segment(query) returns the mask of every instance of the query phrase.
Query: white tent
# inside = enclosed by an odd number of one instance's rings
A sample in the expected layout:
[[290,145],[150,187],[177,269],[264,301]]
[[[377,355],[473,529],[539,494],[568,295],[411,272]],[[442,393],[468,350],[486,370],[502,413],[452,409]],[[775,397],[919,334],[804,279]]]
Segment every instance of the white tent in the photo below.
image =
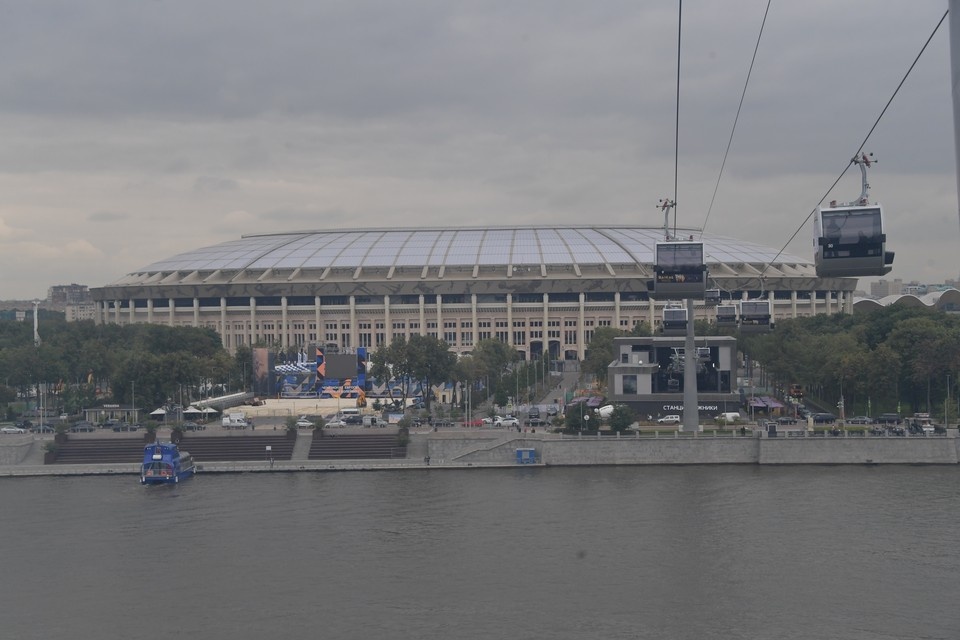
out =
[[149,415],[154,416],[162,417],[166,415],[166,411],[162,408],[158,408],[150,413]]
[[215,409],[211,407],[205,407],[201,410],[205,417],[219,413],[218,410]]
[[204,412],[198,408],[192,405],[183,411],[183,416],[190,415],[200,415]]

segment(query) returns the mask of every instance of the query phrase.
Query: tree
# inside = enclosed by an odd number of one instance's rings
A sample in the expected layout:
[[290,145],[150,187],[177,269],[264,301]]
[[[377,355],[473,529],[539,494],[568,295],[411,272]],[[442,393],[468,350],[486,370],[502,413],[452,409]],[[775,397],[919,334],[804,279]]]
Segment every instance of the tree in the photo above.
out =
[[614,350],[614,339],[624,335],[623,331],[609,327],[599,327],[593,332],[593,337],[588,346],[587,356],[581,367],[583,371],[593,374],[602,385],[606,384],[607,369],[615,357]]
[[410,374],[416,379],[426,382],[428,389],[424,394],[425,407],[429,410],[432,398],[429,390],[436,384],[449,381],[457,357],[450,351],[449,344],[432,336],[425,336],[413,335],[407,344],[406,353],[406,361]]
[[624,432],[635,422],[636,418],[634,412],[628,406],[621,404],[617,404],[614,408],[609,420],[609,423],[612,430],[618,433]]
[[592,408],[586,407],[584,402],[581,402],[568,408],[564,418],[565,433],[579,433],[586,430],[595,429],[599,426],[599,421],[597,416],[595,416]]

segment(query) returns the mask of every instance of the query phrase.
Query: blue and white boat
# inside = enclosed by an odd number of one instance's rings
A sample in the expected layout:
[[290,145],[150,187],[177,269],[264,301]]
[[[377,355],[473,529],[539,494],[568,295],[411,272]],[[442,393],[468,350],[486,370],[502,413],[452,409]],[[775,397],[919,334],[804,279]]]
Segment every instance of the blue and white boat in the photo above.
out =
[[140,479],[141,484],[174,484],[193,475],[196,469],[192,456],[188,453],[180,451],[176,444],[155,442],[145,446]]

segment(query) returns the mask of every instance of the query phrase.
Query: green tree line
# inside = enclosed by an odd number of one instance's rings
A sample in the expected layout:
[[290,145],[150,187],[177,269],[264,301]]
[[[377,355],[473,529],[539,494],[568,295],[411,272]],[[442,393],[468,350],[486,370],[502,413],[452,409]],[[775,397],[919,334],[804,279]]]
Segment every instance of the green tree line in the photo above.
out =
[[223,349],[218,334],[209,329],[141,324],[122,326],[113,324],[97,325],[92,322],[67,322],[60,316],[49,314],[40,322],[41,345],[34,345],[32,322],[0,321],[0,401],[8,403],[35,393],[42,384],[47,390],[46,406],[71,413],[106,402],[152,407],[160,406],[171,400],[178,403],[182,392],[185,401],[198,398],[202,386],[206,391],[245,388],[244,373],[250,374],[250,348],[240,349],[234,357]]
[[[771,333],[737,336],[735,331],[718,328],[713,324],[698,320],[695,325],[695,335],[734,335],[738,337],[738,349],[743,356],[761,364],[770,386],[781,389],[795,383],[803,385],[807,398],[825,410],[835,411],[842,397],[847,416],[899,411],[904,414],[927,412],[952,419],[957,416],[960,363],[960,316],[925,307],[907,307],[897,305],[849,315],[839,314],[779,320]],[[649,335],[649,326],[639,326],[629,333],[610,328],[596,329],[582,369],[605,383],[607,368],[613,359],[613,339],[623,335]]]

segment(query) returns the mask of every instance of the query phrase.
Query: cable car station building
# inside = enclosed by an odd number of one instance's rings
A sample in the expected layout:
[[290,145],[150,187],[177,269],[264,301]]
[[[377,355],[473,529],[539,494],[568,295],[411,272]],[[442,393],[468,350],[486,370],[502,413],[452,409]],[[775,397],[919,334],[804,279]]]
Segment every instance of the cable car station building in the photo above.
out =
[[[615,359],[608,368],[607,386],[609,401],[629,406],[639,417],[648,416],[653,419],[672,414],[684,414],[684,337],[622,337],[613,339]],[[736,338],[728,336],[696,337],[696,379],[699,418],[709,420],[726,411],[738,411],[740,402],[739,391],[736,387]]]
[[[258,234],[182,253],[146,266],[92,292],[97,323],[146,323],[213,328],[226,348],[232,351],[241,345],[265,344],[286,348],[322,343],[348,350],[363,346],[374,350],[399,336],[430,335],[447,341],[455,352],[468,353],[479,340],[494,338],[511,345],[523,358],[582,359],[595,330],[601,326],[627,330],[644,321],[659,332],[669,300],[652,295],[657,245],[664,235],[661,227],[574,225],[537,227],[377,228]],[[855,277],[818,277],[813,260],[782,254],[771,248],[690,229],[676,229],[678,235],[698,234],[709,276],[706,284],[720,300],[697,301],[693,318],[716,322],[719,307],[751,300],[768,301],[773,319],[852,311]]]

